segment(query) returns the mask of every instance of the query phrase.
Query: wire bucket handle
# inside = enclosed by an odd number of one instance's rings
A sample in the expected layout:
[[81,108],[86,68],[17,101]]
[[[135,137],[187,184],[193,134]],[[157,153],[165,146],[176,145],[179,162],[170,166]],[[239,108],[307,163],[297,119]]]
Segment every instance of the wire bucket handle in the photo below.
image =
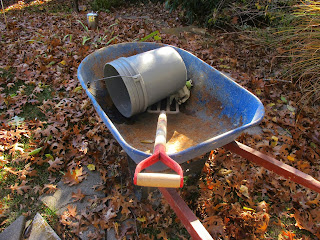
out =
[[135,74],[137,75],[129,76],[121,75],[117,75],[105,77],[99,79],[91,80],[93,81],[88,81],[86,85],[87,85],[88,88],[90,88],[92,83],[94,83],[100,81],[114,78],[121,77],[125,77],[134,79],[138,79],[141,75],[142,74]]
[[[136,167],[134,177],[134,184],[139,186],[154,187],[177,188],[183,188],[183,171],[180,165],[166,154],[166,143],[167,123],[167,119],[165,111],[161,111],[158,119],[156,135],[154,149],[154,153],[149,157],[140,162]],[[163,162],[167,166],[176,172],[178,174],[154,173],[141,173],[142,170],[154,164],[159,161]]]

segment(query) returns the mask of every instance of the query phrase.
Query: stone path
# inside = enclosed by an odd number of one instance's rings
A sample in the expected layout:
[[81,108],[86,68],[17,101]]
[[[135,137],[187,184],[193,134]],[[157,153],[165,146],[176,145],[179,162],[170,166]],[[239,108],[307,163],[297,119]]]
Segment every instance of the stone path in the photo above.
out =
[[28,238],[30,240],[60,240],[60,238],[55,232],[49,225],[43,217],[38,213],[37,213],[32,222],[31,230],[30,234]]
[[[44,204],[58,215],[64,214],[62,213],[67,210],[68,205],[76,206],[77,212],[79,212],[87,207],[89,199],[93,199],[96,195],[99,199],[105,197],[104,193],[99,191],[95,191],[94,188],[95,185],[99,185],[102,182],[99,171],[91,171],[84,167],[87,174],[87,178],[80,183],[76,185],[71,186],[64,184],[61,180],[57,185],[57,189],[54,194],[40,196],[40,199]],[[94,226],[89,226],[87,230],[80,233],[80,239],[84,240],[90,239],[87,236],[89,233],[94,231]],[[72,193],[76,193],[80,189],[82,193],[86,195],[85,198],[80,201],[74,202],[75,198],[72,198]],[[109,239],[117,239],[115,238],[111,238],[111,234]]]
[[26,218],[24,216],[20,216],[0,234],[0,240],[20,240],[24,230]]
[[[102,182],[99,171],[89,171],[86,167],[85,169],[88,174],[86,179],[79,184],[73,186],[69,186],[60,181],[57,185],[57,190],[52,194],[40,196],[39,200],[59,216],[66,210],[68,205],[76,206],[78,212],[87,207],[88,201],[96,196],[100,198],[105,196],[103,192],[97,191],[94,190],[94,186]],[[51,240],[60,240],[60,238],[38,212],[32,222],[32,227],[28,230],[30,233],[27,239],[38,240],[42,239]],[[25,224],[26,220],[24,216],[21,216],[0,234],[0,240],[21,240],[25,230]],[[72,198],[72,193],[76,193],[79,188],[82,193],[86,195],[84,199],[81,201],[74,202],[74,198]],[[88,229],[80,234],[80,238],[84,240],[90,239],[86,236],[90,233],[94,231],[94,226],[89,226]],[[111,240],[116,240],[115,232],[111,230],[106,232],[106,239]]]
[[[76,185],[71,186],[64,184],[61,180],[57,185],[57,190],[53,194],[49,195],[44,195],[40,197],[40,200],[48,207],[57,214],[61,214],[66,210],[68,205],[76,206],[78,211],[86,207],[88,200],[92,198],[96,195],[98,198],[105,197],[104,193],[94,190],[93,187],[100,184],[102,182],[98,171],[89,171],[85,166],[85,171],[88,173],[87,178],[80,183]],[[82,193],[86,195],[82,201],[74,202],[75,198],[72,198],[72,193],[76,193],[80,189]]]

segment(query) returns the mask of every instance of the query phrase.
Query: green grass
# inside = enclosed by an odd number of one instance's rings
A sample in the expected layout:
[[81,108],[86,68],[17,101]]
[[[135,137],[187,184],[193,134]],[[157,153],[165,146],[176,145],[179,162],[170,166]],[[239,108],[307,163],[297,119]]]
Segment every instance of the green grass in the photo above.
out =
[[43,203],[39,212],[54,230],[57,224],[58,224],[59,218],[56,212],[56,211],[53,210],[47,207],[46,207]]
[[[49,183],[50,174],[48,170],[49,164],[44,162],[41,166],[33,163],[29,160],[18,162],[13,162],[21,154],[15,153],[9,154],[8,150],[3,153],[4,160],[8,163],[0,162],[0,202],[6,210],[5,214],[0,215],[0,223],[5,222],[0,227],[0,232],[6,227],[10,225],[16,218],[22,214],[26,214],[32,217],[38,212],[44,217],[45,217],[51,226],[53,227],[57,224],[58,218],[54,212],[42,204],[38,199],[42,193],[33,191],[35,186],[40,186],[42,189],[44,185]],[[27,186],[30,186],[30,189],[22,194],[18,194],[17,192],[10,189],[10,186],[14,186],[16,183],[21,184],[22,180],[20,176],[9,172],[8,169],[9,168],[15,171],[23,170],[27,164],[37,172],[36,176],[26,176]],[[22,144],[24,152],[28,152],[29,145],[32,141],[32,136],[29,138],[22,136],[18,142]],[[58,173],[51,174],[57,179],[56,182],[60,180],[60,174]]]
[[[37,176],[31,177],[27,176],[28,184],[26,184],[32,188],[28,191],[21,195],[17,194],[16,192],[12,193],[10,186],[22,182],[16,175],[9,173],[5,172],[3,168],[0,171],[0,187],[2,190],[0,193],[0,200],[4,205],[7,210],[6,221],[5,225],[0,226],[0,230],[6,227],[12,223],[17,217],[24,213],[30,213],[34,216],[36,212],[39,212],[42,216],[46,218],[49,223],[53,226],[57,223],[58,219],[54,211],[51,210],[46,207],[38,200],[39,194],[32,191],[33,188],[38,185],[43,187],[43,185],[49,183],[48,179],[50,174],[47,170],[49,164],[45,163],[42,166],[34,165],[31,166],[37,171]],[[25,164],[24,162],[16,163],[9,162],[6,166],[7,167],[15,168],[15,172],[16,171],[24,169]],[[0,223],[4,220],[0,218]],[[58,173],[57,175],[58,179],[59,179]]]
[[[12,82],[15,70],[13,69],[6,70],[0,67],[0,78],[6,79],[6,83],[0,84],[1,87],[4,88],[3,93],[8,97],[14,98],[15,97],[19,97],[19,91],[26,96],[30,96],[35,88],[38,87],[42,90],[40,93],[34,93],[35,97],[40,102],[36,104],[26,103],[22,108],[22,112],[18,116],[27,120],[35,119],[46,120],[45,114],[42,113],[38,107],[42,104],[43,100],[47,100],[52,98],[53,92],[50,86],[43,84],[38,84],[38,86],[30,85],[25,84],[24,82],[20,80],[16,82],[12,86],[8,87],[8,83]],[[1,110],[0,113],[2,113],[14,106],[9,106],[5,109]],[[21,91],[22,87],[24,89]]]
[[43,89],[43,92],[34,95],[38,96],[37,97],[37,100],[41,103],[34,105],[30,104],[26,104],[22,109],[23,110],[21,114],[19,116],[24,118],[28,120],[35,119],[46,120],[46,118],[45,114],[42,113],[38,107],[44,101],[42,100],[47,100],[52,98],[52,91],[50,87],[47,87]]

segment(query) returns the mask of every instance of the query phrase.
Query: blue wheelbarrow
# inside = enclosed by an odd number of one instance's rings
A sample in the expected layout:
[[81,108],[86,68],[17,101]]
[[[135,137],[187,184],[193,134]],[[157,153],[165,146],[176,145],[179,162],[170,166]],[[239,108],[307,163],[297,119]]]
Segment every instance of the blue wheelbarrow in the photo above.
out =
[[[181,106],[178,114],[168,115],[168,124],[166,150],[169,157],[182,165],[207,153],[214,149],[221,147],[233,141],[245,130],[259,123],[264,115],[264,107],[259,99],[227,76],[204,62],[192,54],[180,48],[173,47],[181,56],[187,68],[187,77],[193,81],[190,98]],[[78,69],[78,78],[82,86],[91,100],[97,112],[114,137],[136,165],[152,155],[152,145],[157,125],[157,115],[145,112],[129,118],[122,117],[113,104],[104,81],[100,80],[104,78],[104,68],[105,64],[121,57],[127,57],[162,47],[167,45],[156,43],[142,43],[123,43],[100,49],[86,57],[81,63]],[[155,172],[167,171],[169,167],[160,161],[148,167],[148,171]]]

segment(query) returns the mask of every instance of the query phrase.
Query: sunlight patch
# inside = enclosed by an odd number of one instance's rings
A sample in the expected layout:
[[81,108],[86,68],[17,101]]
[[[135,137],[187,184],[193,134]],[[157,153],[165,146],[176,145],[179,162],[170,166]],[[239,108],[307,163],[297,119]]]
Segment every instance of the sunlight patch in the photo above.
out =
[[[26,1],[19,1],[16,3],[11,5],[5,9],[5,12],[7,12],[11,10],[20,10],[25,8],[25,7],[41,5],[45,3],[52,1],[50,0],[45,0],[43,1],[39,0],[35,0],[29,3],[24,2]],[[2,13],[3,11],[2,9],[0,12]]]

